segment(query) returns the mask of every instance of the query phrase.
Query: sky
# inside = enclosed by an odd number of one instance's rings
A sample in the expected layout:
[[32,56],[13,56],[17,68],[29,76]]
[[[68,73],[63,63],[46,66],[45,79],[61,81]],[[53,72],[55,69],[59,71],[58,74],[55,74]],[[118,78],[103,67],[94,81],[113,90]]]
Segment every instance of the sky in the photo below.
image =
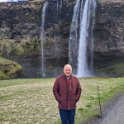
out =
[[8,1],[12,2],[23,1],[28,1],[26,0],[0,0],[0,2],[8,2]]
[[0,2],[4,2],[13,1],[18,1],[16,0],[0,0]]

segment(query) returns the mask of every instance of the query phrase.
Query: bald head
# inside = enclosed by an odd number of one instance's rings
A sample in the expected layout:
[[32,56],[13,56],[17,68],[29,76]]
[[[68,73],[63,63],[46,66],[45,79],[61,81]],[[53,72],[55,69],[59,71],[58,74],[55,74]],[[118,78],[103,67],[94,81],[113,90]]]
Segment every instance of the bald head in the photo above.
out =
[[66,64],[64,67],[63,71],[64,73],[67,77],[71,75],[72,73],[72,66],[70,64]]

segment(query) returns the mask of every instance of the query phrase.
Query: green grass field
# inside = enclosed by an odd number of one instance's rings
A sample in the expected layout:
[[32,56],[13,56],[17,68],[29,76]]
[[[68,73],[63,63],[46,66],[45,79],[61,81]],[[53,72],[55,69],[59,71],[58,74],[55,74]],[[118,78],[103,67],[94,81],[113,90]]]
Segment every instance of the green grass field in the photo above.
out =
[[[0,83],[0,124],[58,124],[60,123],[57,105],[57,103],[54,98],[52,91],[52,88],[55,78],[46,78],[42,79],[23,79],[5,80],[1,80]],[[76,120],[76,124],[83,122],[91,117],[95,115],[99,115],[98,102],[97,89],[97,85],[98,87],[99,85],[101,102],[104,103],[111,98],[120,92],[124,92],[124,78],[81,78],[80,81],[82,88],[82,93],[81,98],[77,105]]]

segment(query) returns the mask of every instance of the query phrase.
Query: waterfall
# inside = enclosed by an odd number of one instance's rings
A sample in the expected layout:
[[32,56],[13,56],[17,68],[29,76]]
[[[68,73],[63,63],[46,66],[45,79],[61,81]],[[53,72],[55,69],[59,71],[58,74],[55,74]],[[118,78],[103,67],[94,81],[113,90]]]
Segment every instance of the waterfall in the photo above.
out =
[[42,18],[41,22],[42,20],[41,27],[40,39],[41,41],[41,57],[42,63],[41,61],[42,65],[41,64],[42,68],[42,77],[45,77],[45,68],[44,70],[45,65],[43,64],[45,64],[44,51],[44,46],[43,46],[45,38],[44,35],[44,31],[45,21],[46,11],[48,6],[48,2],[45,2],[45,3],[42,10]]
[[56,1],[57,13],[56,17],[57,19],[57,23],[59,24],[61,13],[62,8],[63,0],[58,0]]
[[[93,38],[91,33],[93,32],[94,19],[90,20],[91,18],[91,16],[94,16],[95,12],[95,8],[96,4],[95,0],[86,0],[84,6],[83,10],[82,8],[81,11],[82,15],[79,16],[81,16],[80,21],[80,34],[79,41],[78,58],[78,63],[77,76],[81,77],[85,77],[92,76],[93,67],[91,67],[93,62],[93,53],[92,55],[93,51]],[[88,51],[90,55],[89,54],[90,61],[88,64]],[[92,30],[92,32],[89,32],[89,30]],[[89,52],[88,50],[89,47]],[[92,15],[91,14],[92,11]]]
[[69,61],[71,65],[72,63],[73,68],[76,70],[75,73],[78,77],[87,77],[92,76],[93,66],[93,32],[92,34],[93,30],[94,21],[95,11],[96,4],[95,0],[84,0],[86,1],[77,0],[76,4],[74,8],[72,23],[70,34],[69,43]]
[[73,16],[72,20],[70,33],[69,42],[69,62],[72,66],[74,72],[76,75],[77,62],[77,58],[76,58],[78,55],[78,50],[77,52],[78,46],[78,28],[79,20],[78,22],[79,18],[80,6],[80,0],[77,0],[76,4],[73,11]]
[[[59,32],[60,29],[59,28],[61,21],[60,16],[61,18],[61,14],[62,8],[63,0],[56,0],[56,7],[55,16],[56,20],[54,24],[54,25],[56,29],[55,33],[54,34],[54,40],[55,42],[54,47],[55,50],[55,47],[58,54],[55,53],[57,58],[56,59],[56,64],[57,62],[56,67],[59,67],[59,58],[58,60],[59,56],[59,50],[60,52],[59,48],[59,44],[61,36]],[[54,50],[53,49],[53,51],[54,51]]]
[[61,13],[62,8],[63,0],[57,0],[57,15],[59,20],[59,17]]
[[91,11],[90,16],[91,21],[90,19],[91,29],[88,31],[90,31],[90,35],[89,33],[90,38],[90,42],[89,46],[90,50],[89,49],[90,57],[89,56],[90,60],[88,61],[90,61],[90,65],[89,66],[90,70],[92,70],[92,75],[94,70],[93,69],[93,63],[94,55],[94,51],[93,53],[94,47],[93,37],[93,33],[95,18],[95,14],[96,4],[96,0],[92,0],[91,3],[91,9],[92,13]]

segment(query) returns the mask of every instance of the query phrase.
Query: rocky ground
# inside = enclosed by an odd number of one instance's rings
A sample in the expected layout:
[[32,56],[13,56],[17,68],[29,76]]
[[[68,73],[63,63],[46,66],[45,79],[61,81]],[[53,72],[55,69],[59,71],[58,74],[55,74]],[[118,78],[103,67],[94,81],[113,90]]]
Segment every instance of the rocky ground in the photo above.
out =
[[98,119],[94,119],[87,124],[124,124],[124,117],[123,119],[124,111],[124,93],[123,93],[121,94],[115,98],[114,98],[111,100],[103,107],[102,112],[102,118]]

